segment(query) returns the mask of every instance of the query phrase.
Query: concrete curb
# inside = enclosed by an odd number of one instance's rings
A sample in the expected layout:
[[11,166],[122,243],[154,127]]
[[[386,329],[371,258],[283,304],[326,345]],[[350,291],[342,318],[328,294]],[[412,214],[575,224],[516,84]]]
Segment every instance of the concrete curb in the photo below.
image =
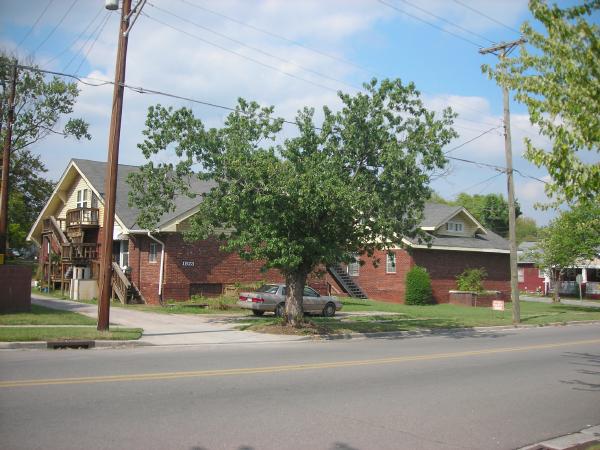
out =
[[[94,348],[127,348],[147,346],[155,346],[147,342],[136,340],[131,341],[129,340],[94,340]],[[29,342],[0,342],[0,349],[48,349],[48,341],[31,341]]]
[[587,446],[596,443],[600,443],[600,424],[583,429],[578,432],[569,434],[526,446],[517,450],[565,450],[585,448],[581,446],[583,445]]

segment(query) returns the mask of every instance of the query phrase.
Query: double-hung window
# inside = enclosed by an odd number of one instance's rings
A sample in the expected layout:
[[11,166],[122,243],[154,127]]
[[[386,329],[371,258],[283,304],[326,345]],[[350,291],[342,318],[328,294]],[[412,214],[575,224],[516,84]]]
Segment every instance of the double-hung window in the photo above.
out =
[[149,257],[148,261],[151,263],[156,263],[157,261],[158,248],[158,244],[153,242],[151,242],[149,248]]
[[388,253],[386,259],[386,273],[391,274],[397,273],[396,272],[396,257],[395,253]]
[[463,230],[463,224],[459,222],[447,222],[446,225],[446,229],[447,231],[456,232],[462,232]]
[[355,277],[359,277],[359,271],[360,265],[359,260],[357,255],[355,255],[353,261],[349,263],[347,267],[348,275]]

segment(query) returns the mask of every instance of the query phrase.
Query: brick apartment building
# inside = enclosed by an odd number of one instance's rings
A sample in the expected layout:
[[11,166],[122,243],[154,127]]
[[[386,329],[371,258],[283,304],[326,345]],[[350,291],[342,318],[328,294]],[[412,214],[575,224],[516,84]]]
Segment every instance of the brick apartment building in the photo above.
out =
[[[138,170],[135,166],[119,165],[117,195],[113,243],[113,286],[116,296],[125,302],[133,298],[155,304],[162,300],[184,300],[193,295],[218,295],[243,284],[265,281],[282,281],[277,271],[260,272],[260,262],[245,262],[237,254],[220,252],[218,241],[211,239],[190,243],[183,240],[182,233],[187,221],[197,210],[198,200],[183,196],[176,198],[176,209],[163,216],[152,234],[135,224],[139,211],[128,206],[128,174]],[[369,259],[363,266],[357,263],[327,268],[326,276],[311,279],[309,283],[320,291],[397,302],[404,301],[405,273],[415,264],[425,267],[431,275],[435,300],[439,302],[448,302],[448,290],[456,288],[455,277],[468,267],[484,267],[488,274],[486,288],[509,292],[509,269],[508,244],[504,239],[485,229],[464,208],[428,203],[421,227],[432,235],[431,247],[405,238],[403,248],[392,249],[392,257],[384,251],[374,255],[381,263],[375,268]],[[98,296],[98,273],[104,209],[103,204],[105,163],[80,159],[72,159],[46,205],[30,231],[28,238],[40,246],[39,261],[43,285],[63,288],[73,298],[92,298]],[[194,180],[191,190],[198,194],[212,189],[212,183]]]

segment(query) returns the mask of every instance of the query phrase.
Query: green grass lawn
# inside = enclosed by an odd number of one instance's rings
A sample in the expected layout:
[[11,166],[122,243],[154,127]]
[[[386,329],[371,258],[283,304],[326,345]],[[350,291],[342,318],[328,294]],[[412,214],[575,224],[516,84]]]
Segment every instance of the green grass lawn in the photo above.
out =
[[142,329],[132,328],[115,329],[108,332],[101,332],[92,327],[20,327],[18,328],[0,328],[0,342],[7,342],[41,341],[62,340],[132,340],[139,339],[142,334]]
[[[302,330],[295,334],[320,334],[327,333],[336,334],[354,332],[366,333],[372,332],[408,331],[420,329],[465,328],[488,326],[512,325],[512,314],[509,308],[504,313],[486,308],[471,308],[446,304],[427,306],[411,306],[366,300],[343,299],[344,306],[341,312],[357,311],[372,312],[370,316],[352,316],[331,318],[313,317],[308,319],[311,324],[307,330]],[[588,320],[600,320],[600,309],[574,306],[521,302],[521,324],[540,325]],[[265,332],[288,333],[281,325],[281,320],[269,316],[262,318],[246,318],[238,319],[241,329]],[[393,313],[377,315],[377,312]]]
[[62,311],[32,304],[30,313],[0,314],[0,325],[95,325],[97,320],[77,313],[66,311]]
[[73,312],[57,310],[36,305],[31,305],[31,311],[27,313],[0,314],[0,342],[25,341],[41,341],[71,339],[80,340],[123,340],[140,339],[143,330],[136,328],[117,328],[107,332],[100,332],[96,330],[96,320],[92,318]]

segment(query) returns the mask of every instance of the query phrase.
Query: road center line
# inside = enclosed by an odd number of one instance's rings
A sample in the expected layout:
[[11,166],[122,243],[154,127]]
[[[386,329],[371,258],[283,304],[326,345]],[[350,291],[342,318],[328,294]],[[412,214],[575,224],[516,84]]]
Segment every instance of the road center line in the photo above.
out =
[[397,363],[416,361],[426,361],[475,356],[558,348],[578,345],[595,344],[600,343],[600,339],[592,339],[557,343],[515,347],[432,354],[395,357],[375,359],[356,360],[332,362],[260,367],[174,372],[97,376],[70,378],[40,379],[4,381],[0,382],[0,388],[7,388],[37,386],[63,385],[101,383],[134,381],[149,381],[168,380],[186,378],[217,377],[235,375],[244,375],[327,369]]

